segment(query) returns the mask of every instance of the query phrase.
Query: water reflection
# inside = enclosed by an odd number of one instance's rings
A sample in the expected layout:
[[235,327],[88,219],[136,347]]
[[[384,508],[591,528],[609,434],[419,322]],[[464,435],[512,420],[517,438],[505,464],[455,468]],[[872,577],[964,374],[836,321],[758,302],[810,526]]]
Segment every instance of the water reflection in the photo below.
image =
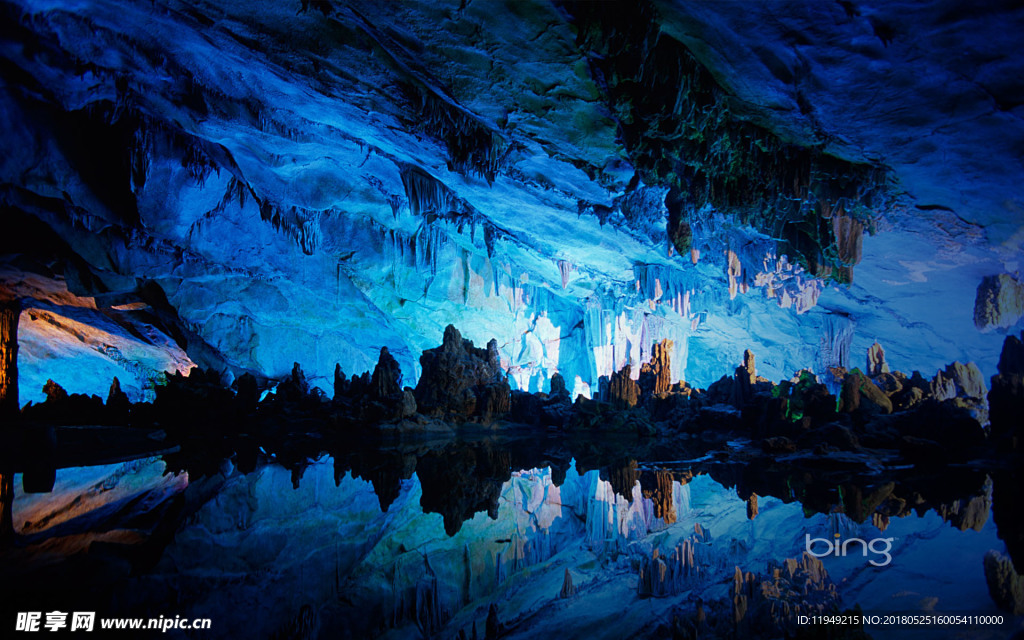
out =
[[[103,615],[210,617],[214,626],[205,637],[234,637],[241,629],[255,637],[460,637],[517,637],[543,633],[569,637],[771,637],[797,633],[798,616],[860,607],[873,611],[965,610],[999,614],[988,593],[981,559],[989,549],[1005,549],[990,518],[993,485],[987,473],[968,468],[925,470],[879,467],[864,462],[768,457],[740,442],[662,444],[648,440],[575,439],[537,434],[516,438],[481,437],[355,447],[262,445],[245,439],[184,447],[179,452],[122,464],[58,470],[53,493],[24,494],[16,477],[13,516],[18,545],[2,552],[3,600],[10,611],[94,608]],[[892,563],[875,567],[865,545],[820,560],[807,553],[806,539],[836,539],[891,539]],[[873,627],[872,637],[906,637],[906,631]],[[948,631],[931,627],[920,637],[940,637]]]

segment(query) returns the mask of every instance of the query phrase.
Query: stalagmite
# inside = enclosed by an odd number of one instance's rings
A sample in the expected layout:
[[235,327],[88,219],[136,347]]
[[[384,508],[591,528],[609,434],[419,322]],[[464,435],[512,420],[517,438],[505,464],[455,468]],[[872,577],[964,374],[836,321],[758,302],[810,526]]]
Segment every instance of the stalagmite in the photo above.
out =
[[612,402],[618,406],[624,408],[630,408],[636,406],[638,400],[639,388],[636,382],[631,379],[631,366],[627,365],[618,372],[612,375],[609,385],[609,396]]
[[748,349],[743,352],[743,367],[749,375],[750,384],[754,384],[756,381],[756,368],[755,357],[752,351]]
[[382,347],[380,353],[378,362],[374,370],[371,380],[371,392],[378,398],[385,398],[401,391],[401,382],[402,376],[400,368],[396,360],[390,354],[387,347]]
[[642,390],[646,394],[658,395],[668,392],[672,385],[671,372],[671,352],[673,348],[673,341],[665,339],[653,345],[650,362],[642,364],[638,382]]
[[0,417],[7,418],[16,415],[19,411],[17,359],[18,343],[17,334],[21,305],[19,300],[7,296],[0,292]]
[[573,596],[576,592],[576,588],[573,583],[571,575],[568,568],[566,568],[564,574],[563,584],[558,598],[564,599]]
[[746,506],[747,518],[752,521],[759,513],[758,496],[755,492],[746,500]]
[[885,358],[885,353],[880,343],[874,342],[867,352],[867,372],[868,376],[872,377],[891,372]]

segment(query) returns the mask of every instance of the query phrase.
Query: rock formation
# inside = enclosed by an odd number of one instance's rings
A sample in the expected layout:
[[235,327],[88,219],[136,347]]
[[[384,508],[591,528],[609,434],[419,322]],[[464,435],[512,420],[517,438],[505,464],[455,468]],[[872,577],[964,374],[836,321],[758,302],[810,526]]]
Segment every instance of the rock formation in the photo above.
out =
[[[500,394],[502,389],[507,387],[500,364],[496,340],[491,340],[485,349],[474,348],[472,341],[465,340],[454,326],[448,325],[445,330],[442,345],[436,348],[425,350],[420,358],[422,373],[415,390],[415,397],[421,412],[430,415],[452,414],[467,417],[477,412],[478,395],[483,395],[485,388],[491,387],[490,394]],[[495,400],[490,403],[492,408],[506,406],[504,402]]]
[[561,599],[566,599],[576,595],[576,588],[573,583],[572,577],[568,568],[566,568],[564,573],[563,584],[558,596]]
[[612,375],[608,385],[608,396],[610,401],[616,406],[622,408],[630,408],[636,406],[640,393],[640,388],[637,384],[631,377],[631,365],[627,364],[620,370]]
[[890,372],[889,366],[885,359],[885,353],[882,347],[879,343],[875,342],[868,350],[867,355],[867,366],[866,370],[868,376],[873,378]]
[[380,353],[378,361],[371,378],[371,394],[378,399],[387,398],[401,391],[401,382],[402,376],[400,368],[397,362],[391,355],[386,347],[382,347]]
[[1024,314],[1024,284],[1014,276],[1006,273],[984,277],[977,289],[974,310],[974,324],[979,330],[986,332],[998,328],[1006,328],[1011,327],[1019,321]]
[[644,396],[659,395],[668,392],[672,385],[671,372],[671,352],[674,344],[669,340],[664,340],[653,345],[651,358],[649,362],[642,364],[637,382]]
[[840,595],[820,560],[805,552],[799,560],[790,558],[778,563],[772,562],[764,575],[743,571],[737,566],[735,570],[732,593],[732,611],[734,624],[738,636],[746,638],[755,634],[767,636],[792,634],[797,628],[797,615],[817,615],[834,610],[839,602]]
[[674,499],[674,479],[671,471],[661,469],[654,471],[643,471],[639,477],[643,498],[652,500],[654,516],[663,520],[665,524],[671,524],[676,522],[677,516]]
[[994,550],[990,550],[986,554],[983,561],[985,577],[989,592],[994,602],[1002,609],[1016,615],[1024,615],[1024,577],[1016,572],[1010,558],[1005,555]]
[[0,327],[0,417],[6,421],[17,415],[20,409],[18,387],[18,325],[21,308],[21,303],[4,292],[0,292]]

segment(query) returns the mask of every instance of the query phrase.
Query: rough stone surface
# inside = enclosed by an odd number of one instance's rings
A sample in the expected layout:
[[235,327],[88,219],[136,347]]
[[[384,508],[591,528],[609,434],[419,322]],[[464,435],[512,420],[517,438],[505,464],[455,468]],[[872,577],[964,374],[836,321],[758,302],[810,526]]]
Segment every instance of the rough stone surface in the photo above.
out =
[[1024,578],[1014,570],[1013,564],[1008,556],[991,549],[984,557],[983,563],[986,582],[993,600],[1000,608],[1015,615],[1024,614]]
[[978,286],[976,294],[974,310],[974,324],[980,331],[989,331],[996,328],[1008,328],[1016,324],[1024,314],[1024,285],[1015,277],[1008,274],[1001,274],[985,277]]

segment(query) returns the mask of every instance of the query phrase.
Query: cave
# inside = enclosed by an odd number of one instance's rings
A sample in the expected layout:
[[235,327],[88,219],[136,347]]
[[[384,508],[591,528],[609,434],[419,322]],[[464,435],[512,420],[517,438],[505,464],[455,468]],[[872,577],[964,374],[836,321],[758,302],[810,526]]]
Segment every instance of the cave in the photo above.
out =
[[1024,64],[1024,6],[1012,1],[806,0],[695,2],[676,0],[283,0],[279,2],[1,0],[0,26],[0,628],[15,632],[134,632],[180,638],[723,638],[904,638],[913,624],[927,638],[1007,638],[1024,629],[1024,508],[1021,504],[1024,397]]

